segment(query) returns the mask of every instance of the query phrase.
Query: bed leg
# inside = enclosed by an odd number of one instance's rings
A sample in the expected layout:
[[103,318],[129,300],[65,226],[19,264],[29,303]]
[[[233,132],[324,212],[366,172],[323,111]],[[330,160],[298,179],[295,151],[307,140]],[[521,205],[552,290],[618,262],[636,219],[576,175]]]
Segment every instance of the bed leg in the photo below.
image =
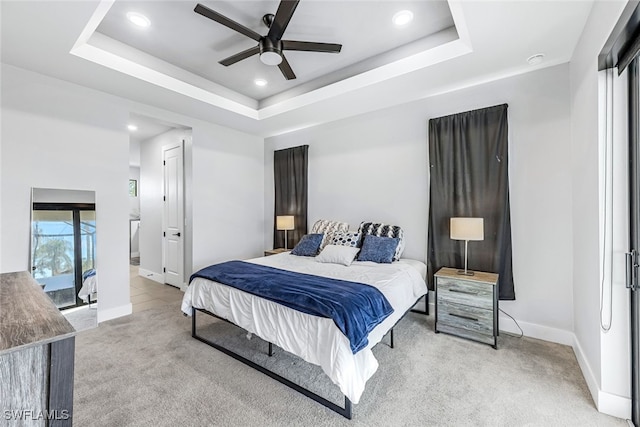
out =
[[268,345],[269,346],[268,349],[268,353],[269,357],[273,356],[273,347],[271,342],[269,342]]
[[394,348],[394,331],[393,327],[390,331],[390,347],[393,348]]
[[425,299],[425,309],[426,315],[429,315],[429,292],[427,292]]
[[196,314],[197,310],[196,309],[192,307],[192,337],[196,338]]
[[350,400],[345,396],[345,401],[344,412],[342,415],[346,418],[350,420],[352,419],[352,405]]
[[[409,310],[412,312],[418,313],[420,314],[429,315],[429,296],[428,291],[427,293],[424,297],[425,301],[425,310],[420,310],[413,308]],[[417,302],[416,300],[416,304],[419,300],[419,298]]]

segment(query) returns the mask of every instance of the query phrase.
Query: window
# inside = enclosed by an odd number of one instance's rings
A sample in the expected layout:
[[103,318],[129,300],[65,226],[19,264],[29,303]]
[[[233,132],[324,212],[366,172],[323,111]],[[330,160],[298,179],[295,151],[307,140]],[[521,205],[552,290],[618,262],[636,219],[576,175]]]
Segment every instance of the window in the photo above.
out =
[[137,180],[131,179],[129,181],[129,196],[132,197],[137,197],[137,192],[138,194],[137,187]]

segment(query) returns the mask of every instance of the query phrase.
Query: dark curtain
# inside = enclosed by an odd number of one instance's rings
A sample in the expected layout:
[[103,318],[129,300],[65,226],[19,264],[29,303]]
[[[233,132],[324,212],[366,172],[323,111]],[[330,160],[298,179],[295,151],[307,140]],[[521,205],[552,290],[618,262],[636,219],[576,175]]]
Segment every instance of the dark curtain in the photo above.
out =
[[297,147],[274,151],[274,173],[275,195],[274,226],[274,248],[284,248],[284,231],[276,230],[276,216],[285,215],[294,215],[295,230],[288,230],[287,235],[287,248],[291,249],[307,232],[307,218],[308,156],[308,144]]
[[443,267],[463,268],[464,264],[464,241],[450,240],[449,221],[451,217],[484,217],[484,241],[470,241],[468,245],[468,269],[473,270],[499,273],[499,299],[506,300],[515,300],[512,266],[512,254],[508,178],[508,139],[507,104],[486,108],[452,115],[429,120],[430,201],[429,205],[428,254],[428,276],[429,288],[433,290],[433,274]]

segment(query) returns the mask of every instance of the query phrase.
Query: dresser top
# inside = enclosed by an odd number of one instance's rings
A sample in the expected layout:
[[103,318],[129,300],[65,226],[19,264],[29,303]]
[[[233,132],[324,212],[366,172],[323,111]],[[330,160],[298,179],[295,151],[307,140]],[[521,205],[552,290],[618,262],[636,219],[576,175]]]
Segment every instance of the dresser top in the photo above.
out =
[[458,274],[459,269],[444,267],[437,272],[434,276],[438,277],[449,278],[460,280],[464,280],[468,281],[479,282],[495,285],[497,284],[499,275],[495,273],[481,272],[477,271],[473,271],[474,275],[470,275]]
[[28,272],[0,273],[0,355],[31,346],[39,345],[60,340],[75,335],[76,331]]

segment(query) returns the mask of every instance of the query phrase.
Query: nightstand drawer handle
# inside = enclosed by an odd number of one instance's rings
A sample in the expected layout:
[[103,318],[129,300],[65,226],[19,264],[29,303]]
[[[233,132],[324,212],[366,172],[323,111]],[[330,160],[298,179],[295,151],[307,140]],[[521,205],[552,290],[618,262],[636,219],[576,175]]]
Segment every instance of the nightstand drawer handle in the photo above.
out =
[[452,292],[465,294],[472,295],[478,295],[478,292],[469,291],[453,288],[449,289],[450,292]]
[[477,318],[472,317],[463,315],[461,315],[454,313],[449,313],[449,315],[460,318],[473,321],[479,321],[479,319]]

